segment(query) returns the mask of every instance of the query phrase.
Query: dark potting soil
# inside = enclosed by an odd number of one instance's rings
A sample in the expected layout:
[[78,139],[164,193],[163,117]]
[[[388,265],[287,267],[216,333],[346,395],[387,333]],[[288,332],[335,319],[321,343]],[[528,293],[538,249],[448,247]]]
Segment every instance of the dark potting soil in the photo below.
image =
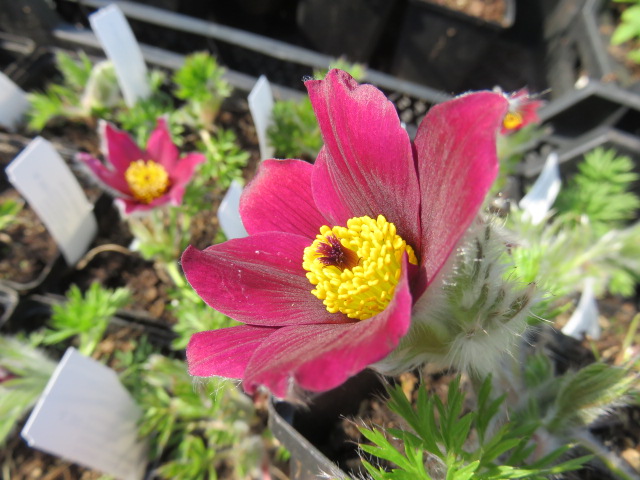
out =
[[[17,216],[16,221],[0,232],[0,278],[19,284],[25,284],[36,280],[41,274],[58,256],[57,246],[35,212],[25,203],[23,207]],[[6,201],[12,201],[23,202],[22,197],[15,189],[9,188],[0,193],[0,204]]]

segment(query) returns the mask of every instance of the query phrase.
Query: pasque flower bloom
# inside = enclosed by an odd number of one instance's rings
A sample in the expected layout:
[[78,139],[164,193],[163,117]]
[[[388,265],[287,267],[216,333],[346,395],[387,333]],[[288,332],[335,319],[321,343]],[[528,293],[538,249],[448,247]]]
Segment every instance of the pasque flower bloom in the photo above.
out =
[[519,130],[531,124],[539,123],[540,119],[538,115],[538,111],[542,106],[544,102],[534,98],[530,95],[528,90],[525,88],[508,95],[509,109],[503,120],[501,131],[502,134],[509,134]]
[[340,385],[346,379],[387,356],[409,329],[413,304],[423,295],[476,215],[497,173],[496,136],[509,106],[505,96],[491,92],[470,93],[432,108],[421,123],[413,144],[400,123],[395,107],[374,86],[357,84],[347,73],[332,69],[324,79],[305,82],[325,141],[314,165],[298,160],[265,160],[241,198],[240,213],[249,236],[199,250],[189,246],[181,258],[188,282],[209,305],[245,325],[194,334],[187,349],[190,373],[197,376],[221,376],[242,379],[245,390],[252,393],[259,384],[267,387],[278,397],[286,396],[293,382],[309,391],[323,391]]
[[180,158],[178,149],[171,139],[165,118],[159,118],[155,129],[150,137],[145,150],[140,149],[127,133],[119,130],[107,122],[103,122],[100,127],[104,156],[108,166],[87,153],[78,153],[78,159],[87,165],[100,181],[115,193],[117,200],[124,208],[124,214],[130,214],[137,211],[145,211],[169,203],[180,205],[187,184],[193,176],[196,166],[206,160],[205,155],[198,153],[191,153]]

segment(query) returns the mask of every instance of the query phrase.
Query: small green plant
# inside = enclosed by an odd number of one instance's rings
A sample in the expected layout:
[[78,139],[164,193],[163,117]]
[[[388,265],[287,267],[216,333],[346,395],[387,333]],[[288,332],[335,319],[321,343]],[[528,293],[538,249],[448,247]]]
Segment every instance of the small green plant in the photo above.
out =
[[[613,33],[610,41],[612,45],[619,45],[626,42],[632,41],[636,41],[640,39],[640,0],[613,0],[618,3],[627,3],[632,4],[623,11],[620,19],[620,23]],[[629,59],[640,64],[640,49],[635,48],[627,54]]]
[[219,129],[214,135],[210,135],[206,132],[202,132],[202,146],[200,150],[206,155],[207,161],[199,166],[198,173],[189,187],[192,191],[187,190],[186,194],[189,201],[195,201],[194,195],[202,199],[202,188],[209,182],[213,182],[221,188],[226,190],[231,184],[233,180],[242,180],[243,169],[247,166],[250,156],[248,152],[240,148],[235,134],[232,130]]
[[0,446],[2,446],[19,421],[31,410],[44,390],[57,364],[48,358],[41,350],[33,346],[30,342],[7,336],[0,336]]
[[579,444],[597,456],[620,478],[632,478],[618,466],[612,455],[590,432],[589,427],[595,420],[611,411],[614,407],[627,405],[633,401],[633,393],[637,391],[639,385],[637,376],[627,368],[612,366],[602,363],[594,363],[577,370],[570,370],[559,376],[555,374],[553,364],[546,354],[539,353],[527,356],[523,366],[513,363],[508,382],[511,383],[510,410],[509,418],[515,423],[524,423],[539,422],[535,437],[539,440],[536,449],[539,455],[545,455],[553,451],[556,445]]
[[[491,379],[487,378],[478,390],[477,409],[465,413],[463,408],[465,397],[458,378],[450,384],[446,403],[436,396],[429,397],[424,388],[418,391],[416,405],[411,404],[400,386],[387,389],[390,396],[388,407],[405,421],[411,429],[388,429],[386,433],[380,429],[363,427],[359,430],[373,445],[360,444],[364,452],[391,463],[391,468],[387,469],[365,460],[365,467],[374,480],[399,479],[426,480],[445,478],[452,480],[485,479],[508,479],[519,478],[540,479],[579,468],[590,457],[584,457],[560,462],[560,458],[571,449],[570,445],[565,445],[534,461],[529,460],[536,446],[532,438],[538,425],[536,421],[524,424],[513,424],[507,421],[501,425],[496,425],[505,397],[491,398]],[[388,435],[399,441],[402,448],[398,448],[389,440]]]
[[131,388],[144,413],[140,425],[140,434],[151,439],[151,457],[163,459],[156,472],[160,478],[189,480],[197,478],[218,478],[218,474],[222,468],[232,470],[235,478],[246,478],[256,472],[263,452],[262,440],[250,430],[257,420],[251,400],[232,384],[216,378],[196,388],[181,359],[171,359],[158,355],[151,355],[140,370],[140,375],[123,376],[124,383]]
[[272,123],[267,132],[269,140],[275,151],[274,155],[278,158],[300,158],[310,161],[314,160],[323,144],[319,128],[310,100],[306,96],[305,99],[276,101],[272,113]]
[[171,293],[173,299],[171,303],[171,309],[177,320],[172,327],[173,332],[177,335],[176,339],[172,342],[172,348],[176,350],[181,350],[185,349],[191,336],[195,333],[203,331],[220,329],[240,324],[225,315],[207,306],[204,302],[185,281]]
[[[584,156],[584,160],[578,167],[578,171],[561,192],[554,206],[555,210],[549,221],[533,225],[519,209],[514,209],[508,217],[506,225],[508,229],[517,233],[519,241],[510,252],[510,257],[517,267],[518,274],[525,281],[538,283],[542,291],[549,292],[557,301],[576,291],[585,277],[594,277],[596,294],[601,296],[606,290],[614,294],[631,295],[640,276],[640,223],[625,225],[635,217],[640,201],[632,186],[637,179],[637,174],[633,172],[633,162],[627,157],[617,155],[614,151],[597,149]],[[547,307],[552,302],[542,302],[541,307]],[[548,314],[537,312],[548,319]]]
[[182,109],[195,128],[210,128],[218,113],[223,101],[231,95],[232,87],[223,77],[226,70],[219,66],[215,57],[206,52],[200,52],[188,56],[183,66],[174,73],[173,80],[175,87],[174,92],[176,97],[186,102]]
[[[299,100],[288,100],[276,101],[272,113],[272,123],[267,132],[269,142],[275,150],[274,156],[278,158],[297,158],[309,161],[314,161],[323,143],[319,127],[309,98],[305,97]],[[363,78],[366,72],[364,66],[357,64],[350,64],[343,59],[339,59],[329,68],[339,68],[348,72],[357,80]],[[325,76],[326,72],[317,70],[314,74],[317,79]]]
[[125,306],[130,300],[130,292],[124,288],[113,290],[105,289],[97,283],[93,283],[84,295],[76,285],[72,285],[66,295],[66,302],[54,305],[49,328],[45,330],[41,342],[46,345],[53,345],[72,337],[77,337],[78,351],[84,355],[91,356],[102,339],[111,318],[117,310]]
[[634,183],[638,181],[639,176],[634,171],[634,163],[632,159],[626,156],[618,155],[615,150],[598,148],[584,155],[584,160],[578,164],[578,171],[571,179],[559,195],[554,206],[559,215],[569,216],[568,220],[577,223],[587,221],[592,225],[596,235],[605,234],[609,229],[619,228],[629,221],[634,219],[640,204],[640,199],[633,191]]
[[31,107],[27,114],[29,128],[38,131],[43,129],[51,119],[58,117],[75,118],[86,118],[106,114],[110,108],[121,102],[121,97],[119,88],[113,67],[110,63],[104,62],[94,65],[84,52],[79,52],[77,60],[65,53],[59,51],[56,55],[57,66],[62,76],[60,83],[54,83],[48,86],[43,93],[32,93],[28,95]]
[[164,90],[167,82],[167,75],[161,70],[151,70],[148,77],[151,94],[148,98],[140,99],[130,108],[121,108],[111,114],[110,118],[120,125],[125,130],[131,133],[138,145],[146,145],[151,133],[156,127],[158,118],[164,116],[170,117],[168,123],[171,129],[174,141],[180,147],[181,134],[183,130],[182,126],[174,120],[175,110],[171,96]]
[[[23,203],[12,199],[8,199],[0,203],[0,230],[3,230],[14,224],[18,221],[17,215],[19,214],[23,207]],[[1,235],[0,239],[2,239]]]

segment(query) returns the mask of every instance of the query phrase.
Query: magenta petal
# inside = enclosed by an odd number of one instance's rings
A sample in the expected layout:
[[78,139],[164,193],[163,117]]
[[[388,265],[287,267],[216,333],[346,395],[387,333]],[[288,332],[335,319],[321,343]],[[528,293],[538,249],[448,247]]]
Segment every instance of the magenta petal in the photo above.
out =
[[306,277],[302,262],[304,248],[311,244],[311,240],[301,236],[287,233],[269,232],[231,240],[208,248],[203,251],[190,247],[182,255],[182,264],[187,280],[202,299],[213,308],[243,323],[260,326],[278,326],[317,323],[342,323],[350,320],[344,315],[328,313],[322,302],[311,293],[313,287]]
[[436,106],[431,109],[419,127],[414,144],[417,152],[418,172],[422,194],[422,225],[423,239],[420,262],[426,267],[427,282],[435,277],[477,213],[498,172],[498,160],[496,152],[496,136],[508,108],[508,102],[503,95],[490,92],[480,92],[466,95]]
[[117,198],[116,201],[121,207],[124,214],[126,215],[130,215],[134,213],[146,212],[165,204],[169,202],[170,198],[166,195],[165,195],[156,199],[152,202],[148,204],[142,203],[135,199],[125,198]]
[[270,335],[274,332],[273,328],[256,327],[246,325],[196,333],[192,336],[187,347],[186,352],[190,375],[198,376],[220,376],[238,379],[243,378],[246,366],[258,346]]
[[105,143],[104,147],[106,148],[105,155],[109,162],[122,176],[132,162],[142,159],[146,159],[146,155],[126,133],[119,130],[107,122],[102,122],[102,138]]
[[181,205],[184,195],[186,190],[184,184],[174,185],[166,195],[169,199],[170,203],[175,206]]
[[176,146],[172,141],[166,120],[160,116],[157,121],[157,126],[151,134],[147,144],[147,152],[152,160],[163,165],[170,173],[175,166],[179,156],[179,152]]
[[[346,324],[328,325],[304,325],[283,327],[264,340],[257,350],[246,368],[244,380],[244,389],[251,393],[259,385],[266,385],[277,397],[285,397],[292,377],[302,388],[312,391],[326,391],[339,385],[368,366],[386,357],[397,345],[401,337],[406,334],[410,325],[412,300],[407,278],[407,269],[403,268],[404,272],[391,302],[383,312],[369,319]],[[407,263],[405,255],[405,268]]]
[[206,161],[206,155],[199,153],[190,153],[181,158],[169,173],[172,183],[184,185],[190,181],[194,174],[196,167]]
[[420,194],[411,145],[407,132],[402,128],[394,105],[386,99],[383,93],[371,85],[359,85],[345,71],[331,70],[324,80],[305,82],[322,132],[326,149],[318,158],[312,180],[315,203],[334,223],[344,225],[349,217],[368,215],[374,218],[381,214],[396,225],[399,233],[416,250],[420,248],[419,213]]
[[108,169],[101,161],[86,153],[81,152],[76,155],[77,160],[85,164],[93,173],[96,177],[108,187],[113,189],[125,195],[130,195],[130,189],[126,181],[121,173]]
[[240,213],[247,232],[251,234],[273,231],[280,231],[299,234],[312,239],[318,234],[320,227],[329,223],[315,206],[311,190],[311,176],[313,169],[312,165],[306,162],[298,160],[265,160],[261,164],[254,179],[244,190],[240,203]]

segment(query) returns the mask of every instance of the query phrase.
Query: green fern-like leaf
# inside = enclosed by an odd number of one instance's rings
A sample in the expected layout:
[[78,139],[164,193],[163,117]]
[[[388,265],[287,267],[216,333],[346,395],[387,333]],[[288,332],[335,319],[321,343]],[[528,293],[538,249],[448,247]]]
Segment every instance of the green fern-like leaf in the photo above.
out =
[[584,161],[579,164],[579,171],[569,182],[565,189],[561,192],[556,202],[555,207],[561,215],[565,215],[573,219],[577,222],[585,216],[599,233],[618,227],[626,221],[635,218],[637,209],[640,208],[640,199],[632,190],[633,185],[638,179],[638,175],[634,171],[634,163],[629,157],[617,155],[616,151],[599,148],[585,155]]
[[78,59],[77,61],[71,56],[61,51],[56,54],[57,66],[63,76],[63,84],[79,93],[83,91],[89,80],[93,66],[92,62],[83,51],[78,51]]

